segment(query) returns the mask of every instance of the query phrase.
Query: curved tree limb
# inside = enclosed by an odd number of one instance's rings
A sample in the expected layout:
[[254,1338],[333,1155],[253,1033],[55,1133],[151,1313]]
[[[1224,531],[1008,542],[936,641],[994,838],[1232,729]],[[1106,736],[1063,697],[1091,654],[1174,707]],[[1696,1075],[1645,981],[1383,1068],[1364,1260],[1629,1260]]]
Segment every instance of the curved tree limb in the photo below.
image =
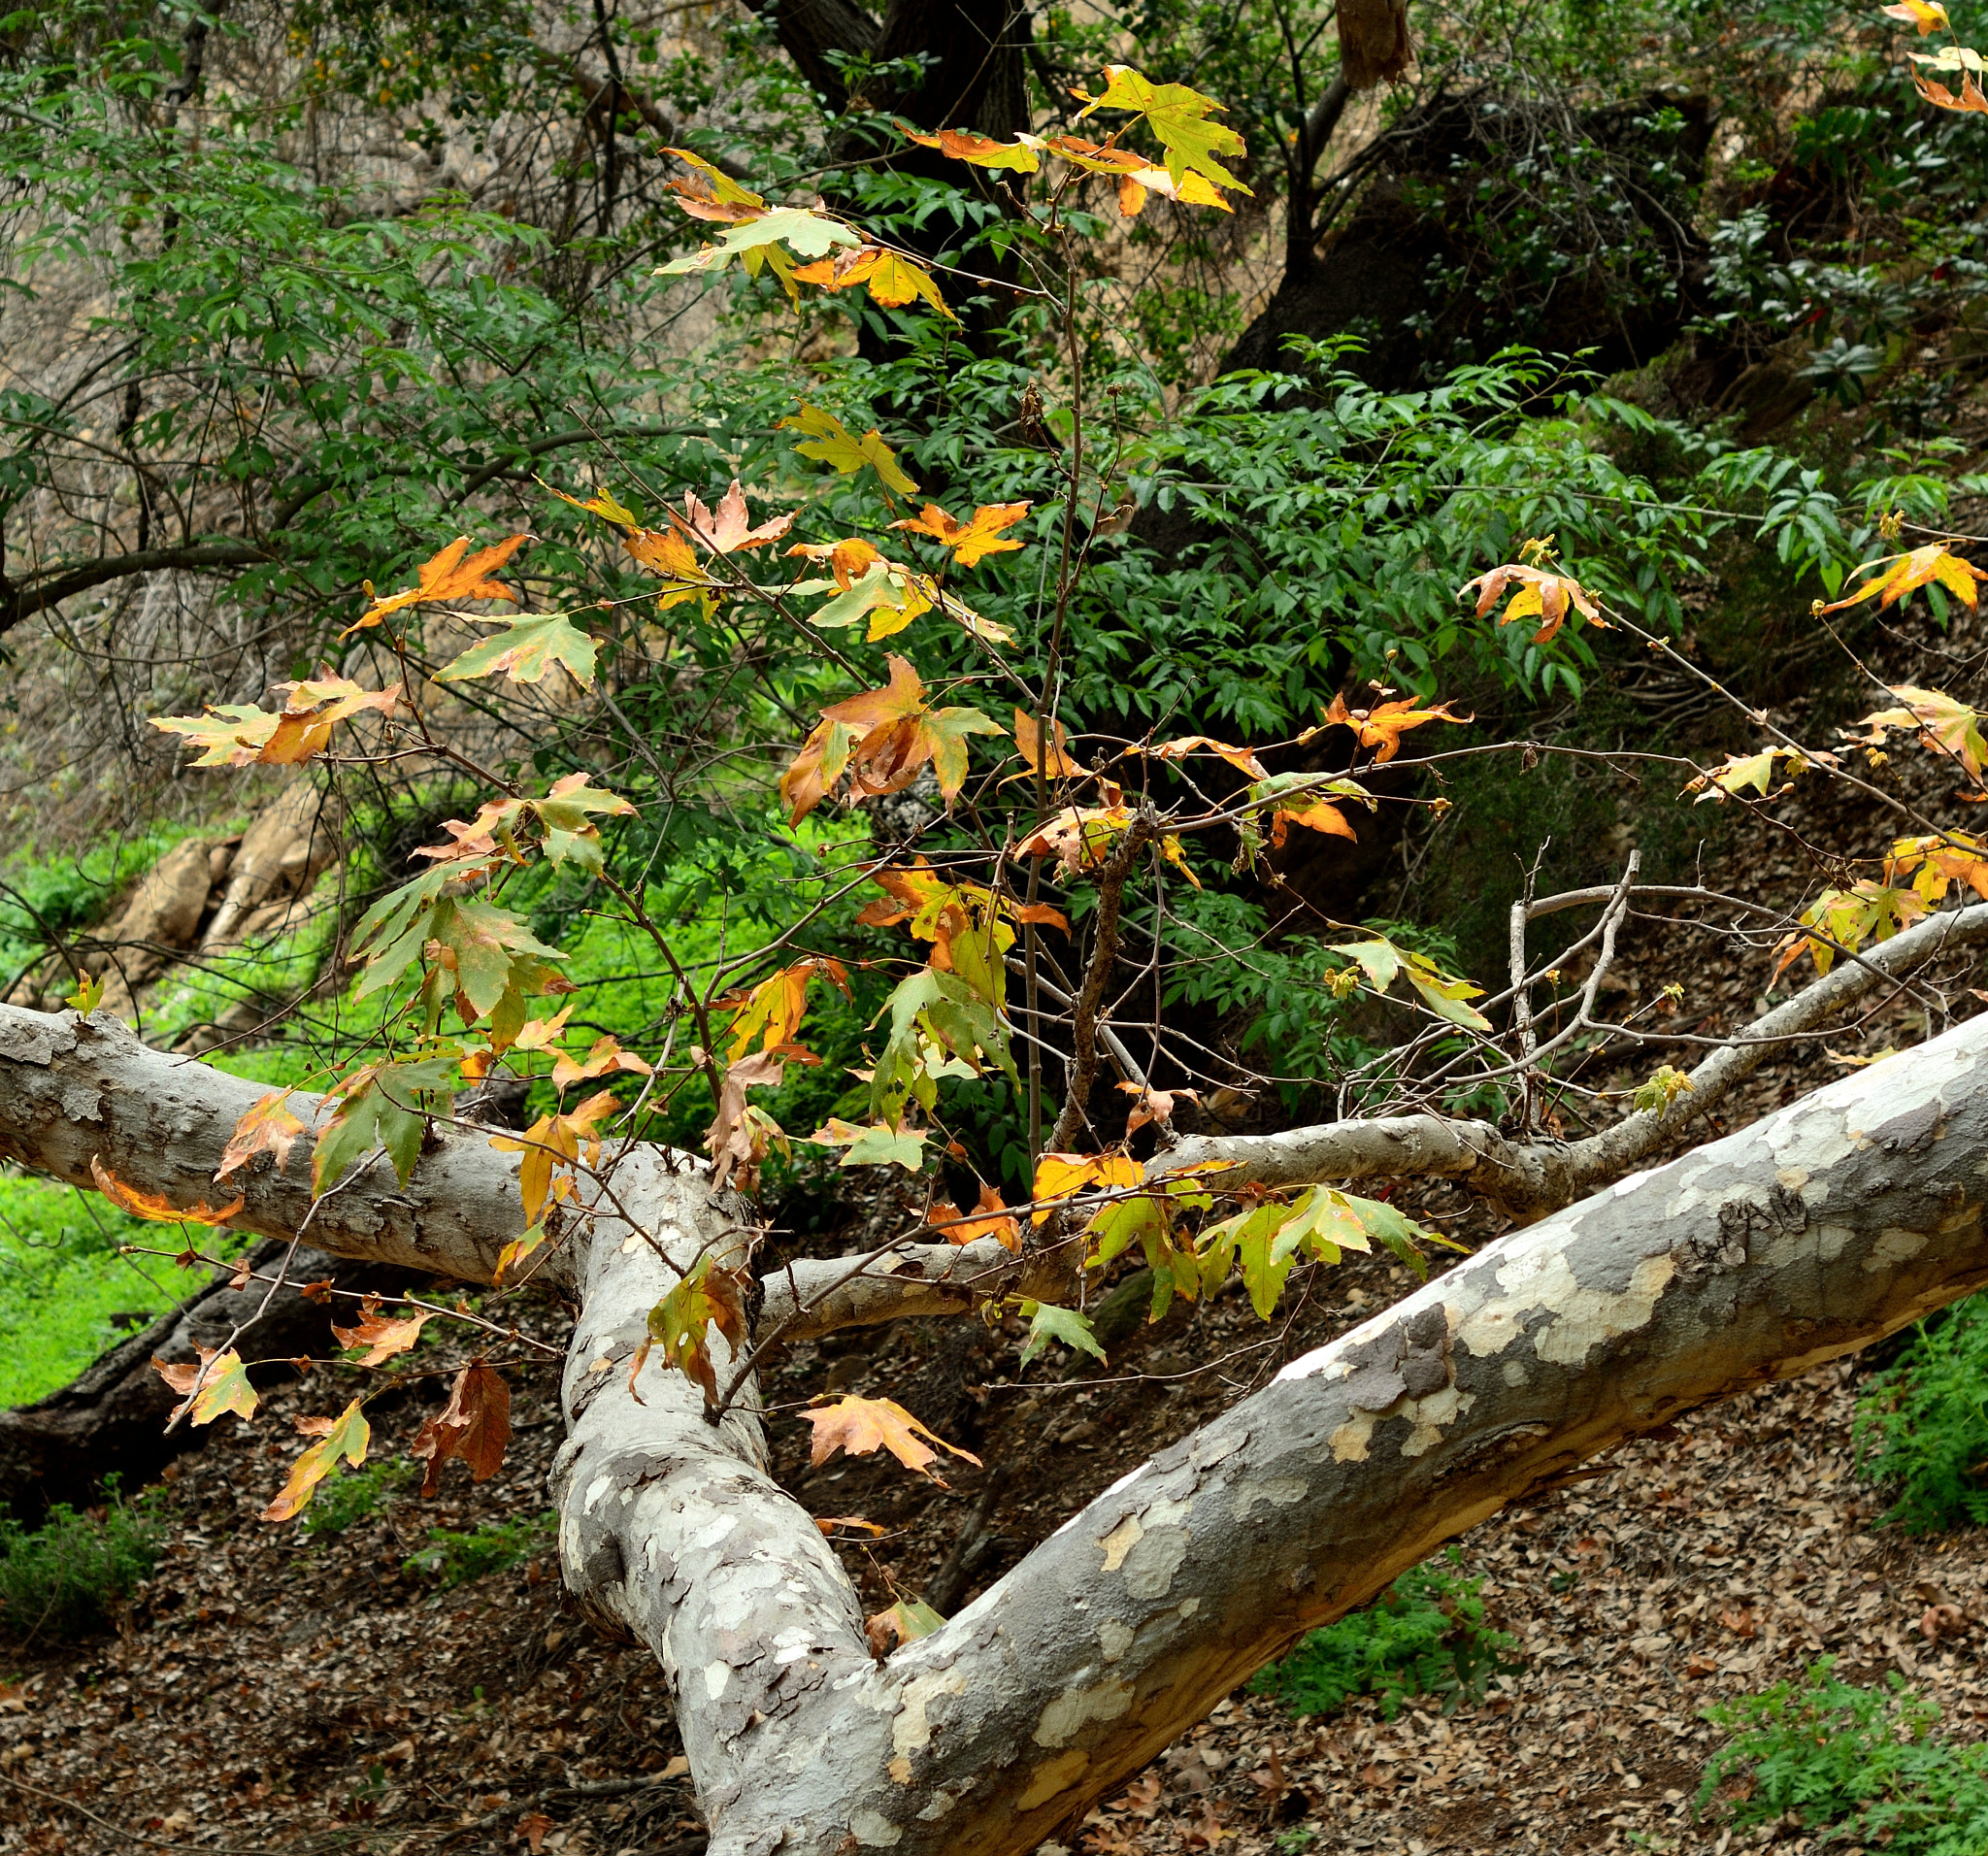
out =
[[[878,1664],[867,1651],[854,1587],[807,1512],[770,1479],[753,1388],[714,1425],[691,1382],[651,1359],[629,1380],[655,1302],[694,1255],[737,1256],[746,1232],[729,1200],[661,1148],[636,1148],[614,1185],[645,1243],[615,1215],[575,1234],[570,1279],[581,1301],[562,1393],[570,1431],[554,1470],[564,1576],[590,1610],[646,1641],[669,1674],[714,1856],[941,1855],[1016,1856],[1124,1779],[1255,1668],[1301,1634],[1356,1607],[1441,1541],[1616,1442],[1711,1399],[1852,1350],[1988,1280],[1988,1016],[1823,1089],[1758,1124],[1512,1234],[1351,1333],[1286,1367],[1274,1384],[1122,1478],[941,1630]],[[179,1193],[232,1129],[214,1107],[235,1079],[152,1055],[99,1020],[12,1011],[0,1015],[0,1151],[56,1173],[108,1143],[142,1188]],[[446,1203],[492,1187],[497,1172],[465,1170],[473,1144],[443,1141],[402,1194],[361,1173],[315,1212],[355,1253],[477,1263],[480,1230],[510,1213]],[[248,1180],[256,1221],[306,1204],[278,1175]],[[123,1098],[163,1076],[168,1089],[156,1106]],[[707,1336],[719,1374],[732,1364],[719,1335]]]
[[1988,902],[1931,916],[1846,963],[1747,1027],[1690,1072],[1691,1085],[1662,1110],[1637,1111],[1606,1131],[1572,1143],[1510,1141],[1488,1122],[1427,1113],[1329,1123],[1264,1136],[1189,1136],[1154,1156],[1145,1169],[1149,1180],[1212,1160],[1230,1162],[1221,1183],[1276,1186],[1419,1174],[1458,1177],[1521,1218],[1555,1210],[1677,1138],[1694,1116],[1708,1111],[1788,1040],[1813,1033],[1842,1008],[1948,951],[1988,940]]

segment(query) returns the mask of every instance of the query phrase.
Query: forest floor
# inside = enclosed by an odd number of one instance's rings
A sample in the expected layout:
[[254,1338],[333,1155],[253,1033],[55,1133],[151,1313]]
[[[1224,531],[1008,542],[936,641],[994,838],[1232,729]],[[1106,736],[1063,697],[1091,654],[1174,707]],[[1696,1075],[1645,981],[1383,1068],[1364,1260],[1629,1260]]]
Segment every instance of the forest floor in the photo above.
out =
[[[0,1851],[370,1852],[552,1850],[577,1856],[689,1856],[703,1841],[662,1676],[648,1653],[606,1641],[563,1594],[544,1519],[545,1475],[560,1431],[550,1359],[514,1374],[514,1442],[499,1475],[474,1491],[458,1467],[427,1505],[403,1482],[339,1533],[268,1526],[257,1520],[298,1444],[290,1420],[342,1403],[343,1367],[270,1392],[251,1426],[227,1417],[153,1499],[165,1552],[112,1634],[77,1645],[0,1648]],[[1240,1692],[1059,1839],[1062,1849],[1114,1855],[1394,1852],[1815,1850],[1817,1839],[1784,1825],[1739,1836],[1693,1806],[1706,1761],[1722,1740],[1703,1709],[1793,1676],[1827,1653],[1846,1679],[1872,1684],[1896,1672],[1943,1709],[1945,1733],[1971,1740],[1988,1720],[1988,1574],[1977,1531],[1914,1541],[1879,1522],[1886,1501],[1856,1476],[1852,1418],[1863,1365],[1852,1359],[1684,1417],[1461,1538],[1462,1572],[1482,1581],[1491,1623],[1520,1639],[1524,1668],[1448,1714],[1413,1704],[1389,1722],[1370,1700],[1305,1721],[1266,1697]],[[1268,1327],[1233,1293],[1171,1314],[1112,1344],[1110,1365],[1019,1367],[1016,1327],[913,1322],[796,1350],[765,1379],[779,1475],[813,1514],[865,1517],[884,1532],[845,1551],[869,1608],[945,1587],[952,1610],[1138,1462],[1404,1291],[1407,1273],[1383,1257],[1295,1275],[1285,1310]],[[1621,1018],[1684,982],[1673,1025],[1711,1037],[1753,1018],[1773,966],[1765,947],[1646,924],[1626,939],[1610,996]],[[942,1488],[873,1458],[810,1466],[798,1404],[823,1389],[888,1394],[986,1460]],[[1724,1133],[1927,1031],[1924,1007],[1904,991],[1872,1008],[1854,1031],[1766,1064],[1703,1132]],[[1806,867],[1784,826],[1740,817],[1706,875],[1773,901],[1798,892]],[[430,1334],[410,1385],[373,1405],[377,1459],[402,1449],[438,1403],[454,1345]],[[464,1533],[506,1522],[516,1563],[451,1586],[406,1565],[439,1528]],[[1823,844],[1869,840],[1862,800],[1819,788],[1794,822]],[[1438,1188],[1402,1203],[1471,1248],[1498,1235],[1486,1210]],[[905,1210],[887,1196],[835,1235],[850,1252],[870,1247]],[[520,1318],[556,1348],[566,1317],[547,1302]],[[1957,1011],[1974,1010],[1959,970],[1935,977]]]

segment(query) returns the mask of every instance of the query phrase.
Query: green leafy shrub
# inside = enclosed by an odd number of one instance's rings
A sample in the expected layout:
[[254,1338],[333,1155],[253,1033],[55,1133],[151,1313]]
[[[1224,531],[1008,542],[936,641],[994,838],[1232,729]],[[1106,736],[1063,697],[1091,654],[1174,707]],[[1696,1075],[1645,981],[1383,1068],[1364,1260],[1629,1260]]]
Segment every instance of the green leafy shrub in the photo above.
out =
[[1975,1856],[1988,1845],[1988,1744],[1956,1745],[1932,1737],[1940,1709],[1909,1692],[1896,1674],[1887,1689],[1861,1688],[1835,1679],[1831,1657],[1813,1664],[1800,1682],[1783,1682],[1764,1693],[1708,1708],[1705,1717],[1735,1732],[1733,1740],[1707,1764],[1698,1802],[1701,1811],[1726,1778],[1742,1773],[1752,1781],[1748,1794],[1731,1805],[1733,1825],[1741,1830],[1793,1813],[1810,1830],[1825,1830],[1821,1842],[1883,1847],[1892,1856]]
[[1884,1518],[1919,1535],[1957,1525],[1988,1523],[1988,1297],[1976,1296],[1917,1326],[1908,1344],[1891,1367],[1872,1376],[1862,1392],[1856,1425],[1860,1471],[1871,1480],[1896,1490],[1897,1501]]
[[1252,1692],[1275,1695],[1299,1715],[1335,1711],[1355,1694],[1377,1695],[1385,1718],[1394,1719],[1404,1702],[1418,1695],[1441,1696],[1445,1714],[1466,1699],[1481,1701],[1495,1675],[1519,1670],[1517,1638],[1485,1625],[1480,1580],[1454,1572],[1462,1558],[1453,1547],[1446,1555],[1450,1565],[1429,1564],[1403,1574],[1372,1607],[1305,1637],[1286,1658],[1260,1671],[1250,1684]]
[[106,1625],[116,1605],[149,1574],[158,1556],[158,1529],[143,1499],[129,1505],[117,1497],[114,1476],[107,1481],[109,1500],[102,1511],[80,1512],[65,1505],[53,1505],[43,1526],[30,1531],[12,1518],[0,1517],[0,1632],[18,1640],[78,1638]]
[[404,1562],[408,1572],[437,1578],[443,1590],[466,1583],[518,1564],[550,1546],[556,1536],[556,1516],[548,1510],[540,1514],[488,1523],[468,1533],[438,1529],[430,1530],[430,1543]]
[[389,1457],[375,1462],[358,1471],[325,1479],[301,1521],[306,1532],[315,1535],[339,1535],[389,1503],[407,1484],[418,1478],[419,1465],[405,1457]]

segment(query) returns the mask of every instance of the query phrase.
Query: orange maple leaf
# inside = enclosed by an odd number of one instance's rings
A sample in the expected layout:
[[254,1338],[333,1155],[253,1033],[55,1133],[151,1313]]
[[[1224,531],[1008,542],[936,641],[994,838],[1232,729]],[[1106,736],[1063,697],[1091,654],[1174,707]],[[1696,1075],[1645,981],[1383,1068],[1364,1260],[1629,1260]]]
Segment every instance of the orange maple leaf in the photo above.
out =
[[908,659],[889,653],[890,683],[827,708],[797,757],[781,777],[779,790],[793,824],[811,812],[845,771],[851,777],[852,798],[887,794],[907,787],[930,760],[943,795],[949,805],[964,784],[968,766],[967,736],[1007,732],[979,711],[967,707],[928,710],[925,687]]
[[1342,724],[1354,729],[1361,746],[1377,747],[1376,760],[1382,763],[1393,758],[1399,749],[1401,733],[1434,720],[1462,724],[1473,719],[1450,714],[1447,703],[1417,710],[1410,698],[1380,704],[1373,709],[1349,709],[1342,694],[1337,695],[1323,718],[1323,725]]
[[1134,750],[1163,761],[1180,760],[1197,751],[1204,751],[1219,756],[1254,780],[1270,778],[1254,750],[1244,746],[1230,745],[1203,735],[1197,735],[1169,742],[1154,747]]
[[1010,778],[1034,778],[1040,764],[1044,778],[1051,780],[1080,777],[1085,770],[1068,753],[1068,735],[1061,721],[1052,719],[1049,738],[1045,745],[1040,722],[1017,707],[1014,711],[1014,738],[1024,765],[1024,774]]
[[369,1296],[362,1301],[359,1321],[348,1329],[332,1324],[332,1333],[342,1348],[363,1347],[368,1350],[357,1364],[366,1367],[380,1366],[388,1358],[411,1349],[417,1342],[425,1324],[436,1316],[433,1309],[418,1309],[409,1317],[394,1318],[381,1315],[380,1298]]
[[1016,1220],[1011,1216],[997,1188],[983,1181],[973,1216],[965,1215],[950,1201],[941,1200],[933,1205],[928,1221],[949,1243],[964,1245],[983,1237],[994,1236],[1010,1250],[1018,1252],[1021,1246],[1021,1234]]
[[1577,611],[1593,625],[1607,629],[1608,623],[1585,589],[1570,576],[1553,574],[1530,565],[1507,563],[1466,583],[1457,596],[1467,595],[1473,587],[1480,589],[1475,611],[1481,617],[1509,584],[1518,588],[1498,621],[1503,626],[1528,616],[1539,616],[1543,622],[1532,641],[1541,646],[1550,643],[1562,626],[1570,611]]
[[293,1091],[280,1088],[261,1096],[238,1120],[214,1177],[216,1182],[260,1152],[274,1153],[276,1173],[282,1173],[295,1141],[303,1131],[303,1123],[283,1106]]
[[[1873,574],[1873,578],[1837,601],[1818,607],[1821,612],[1836,612],[1878,595],[1880,610],[1888,608],[1911,592],[1937,582],[1971,610],[1977,607],[1977,582],[1988,579],[1988,574],[1949,551],[1945,543],[1935,543],[1897,556],[1862,564],[1857,572]],[[1881,566],[1885,572],[1872,573]]]
[[991,553],[1019,550],[1024,545],[1020,540],[1004,536],[1001,532],[1024,518],[1032,506],[1026,502],[978,507],[969,522],[962,524],[941,507],[928,502],[918,516],[898,520],[892,527],[923,534],[938,540],[953,552],[960,567],[971,568]]
[[920,1441],[920,1437],[978,1468],[981,1459],[937,1436],[906,1409],[891,1400],[845,1396],[836,1403],[804,1410],[801,1415],[814,1426],[810,1464],[819,1466],[840,1447],[851,1454],[871,1454],[881,1446],[906,1467],[945,1486],[929,1466],[938,1460],[938,1453]]
[[867,244],[795,269],[791,274],[795,282],[812,283],[834,292],[866,284],[871,298],[882,307],[899,308],[920,297],[948,319],[956,319],[944,302],[933,278],[924,268],[898,253]]
[[119,1180],[94,1154],[90,1163],[93,1179],[104,1196],[128,1214],[148,1221],[191,1223],[209,1227],[221,1225],[244,1210],[247,1198],[241,1197],[221,1208],[212,1208],[204,1202],[183,1210],[172,1207],[161,1195],[149,1193]]
[[417,586],[384,598],[372,592],[370,581],[366,586],[373,603],[366,613],[340,636],[378,625],[386,614],[415,604],[464,600],[517,600],[517,594],[489,577],[502,567],[529,537],[521,532],[465,558],[470,538],[460,537],[417,569]]

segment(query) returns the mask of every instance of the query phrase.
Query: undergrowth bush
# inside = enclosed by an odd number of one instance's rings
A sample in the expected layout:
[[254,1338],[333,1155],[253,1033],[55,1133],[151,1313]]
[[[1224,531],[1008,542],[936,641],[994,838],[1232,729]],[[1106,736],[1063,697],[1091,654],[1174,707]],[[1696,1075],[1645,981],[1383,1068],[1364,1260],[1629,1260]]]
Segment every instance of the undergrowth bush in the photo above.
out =
[[486,1524],[466,1533],[436,1528],[429,1532],[430,1544],[414,1553],[404,1564],[407,1572],[436,1577],[445,1590],[513,1567],[550,1547],[556,1536],[556,1516],[549,1511]]
[[1871,1480],[1894,1491],[1898,1499],[1883,1518],[1920,1535],[1958,1525],[1988,1523],[1988,1297],[1977,1296],[1919,1324],[1894,1364],[1870,1378],[1861,1395],[1855,1428],[1860,1471]]
[[1708,1763],[1697,1802],[1702,1811],[1727,1778],[1742,1776],[1751,1783],[1729,1806],[1736,1831],[1794,1814],[1807,1829],[1823,1831],[1822,1845],[1866,1845],[1898,1856],[1977,1856],[1988,1847],[1988,1744],[1956,1745],[1932,1736],[1941,1712],[1933,1703],[1909,1692],[1896,1674],[1885,1690],[1843,1684],[1833,1674],[1834,1658],[1823,1658],[1796,1681],[1705,1710],[1707,1719],[1734,1732],[1734,1739]]
[[1458,1574],[1462,1556],[1451,1547],[1446,1566],[1437,1561],[1403,1574],[1369,1608],[1307,1635],[1282,1661],[1267,1666],[1250,1682],[1252,1692],[1274,1695],[1299,1715],[1330,1713],[1360,1693],[1378,1697],[1384,1718],[1394,1719],[1405,1701],[1425,1695],[1441,1697],[1445,1715],[1465,1700],[1481,1701],[1495,1676],[1519,1671],[1517,1638],[1485,1625],[1480,1580]]
[[339,1535],[390,1503],[407,1484],[419,1478],[420,1466],[410,1458],[392,1457],[378,1460],[357,1471],[326,1478],[301,1519],[304,1530],[311,1535]]
[[54,1505],[41,1527],[29,1530],[11,1517],[0,1517],[0,1633],[17,1640],[76,1638],[108,1625],[116,1606],[149,1573],[158,1556],[158,1527],[143,1497],[129,1504],[118,1498],[114,1477],[107,1479],[107,1501],[103,1509],[81,1512],[65,1505]]

